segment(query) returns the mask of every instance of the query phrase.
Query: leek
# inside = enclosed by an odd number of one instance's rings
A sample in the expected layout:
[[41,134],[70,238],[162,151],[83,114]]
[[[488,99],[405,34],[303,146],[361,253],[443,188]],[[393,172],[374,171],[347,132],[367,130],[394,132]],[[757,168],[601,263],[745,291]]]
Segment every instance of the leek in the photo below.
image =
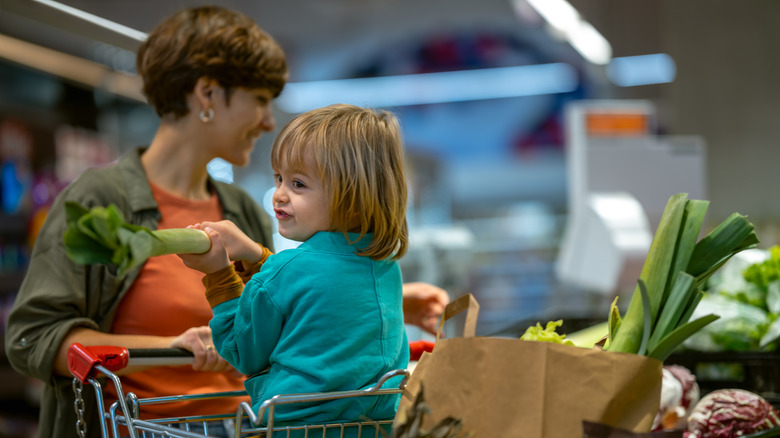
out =
[[[651,312],[646,310],[643,314],[642,327],[642,335],[637,353],[641,355],[646,355],[647,349],[647,345],[649,341],[652,324],[651,316]],[[640,292],[642,303],[644,309],[650,309],[651,307],[650,297],[645,284],[640,277],[638,281],[638,285]]]
[[663,213],[641,272],[640,277],[645,283],[650,299],[649,310],[643,305],[639,286],[635,291],[615,336],[610,339],[608,350],[613,351],[638,353],[643,335],[644,313],[648,310],[653,321],[661,302],[669,271],[672,265],[675,246],[684,214],[688,194],[677,194],[670,198]]
[[80,264],[104,264],[117,266],[117,279],[123,278],[128,271],[142,264],[150,257],[169,254],[204,253],[208,251],[211,243],[208,235],[200,230],[185,228],[154,230],[125,222],[124,217],[115,205],[104,207],[95,207],[90,210],[75,202],[65,202],[67,227],[62,237],[68,257],[73,261]]
[[708,205],[707,201],[688,199],[687,193],[672,195],[668,201],[641,272],[638,285],[634,292],[625,315],[619,319],[613,315],[614,309],[610,309],[609,319],[621,321],[614,330],[610,328],[610,338],[606,350],[646,355],[663,361],[687,338],[716,319],[718,315],[708,315],[693,321],[689,320],[702,295],[701,288],[709,277],[734,255],[743,250],[755,247],[759,243],[753,225],[741,214],[734,213],[697,243]]
[[678,326],[685,311],[689,300],[688,299],[695,285],[695,278],[684,272],[679,272],[677,279],[671,290],[649,342],[648,349],[654,349],[662,339]]
[[621,322],[621,316],[617,304],[618,299],[619,298],[615,297],[610,307],[610,310],[608,318],[608,339],[612,339],[616,334]]
[[594,348],[595,345],[600,343],[608,337],[608,322],[603,322],[596,324],[565,335],[565,339],[571,341],[574,346],[584,348]]

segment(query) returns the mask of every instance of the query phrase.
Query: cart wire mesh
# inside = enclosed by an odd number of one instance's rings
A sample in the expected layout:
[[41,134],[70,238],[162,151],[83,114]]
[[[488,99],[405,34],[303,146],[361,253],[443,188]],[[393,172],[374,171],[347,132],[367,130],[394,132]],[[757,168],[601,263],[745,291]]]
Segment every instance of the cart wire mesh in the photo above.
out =
[[[133,393],[124,394],[121,381],[116,372],[129,365],[180,365],[193,362],[191,353],[184,350],[172,349],[129,349],[111,346],[85,347],[79,344],[73,344],[68,351],[68,366],[74,376],[73,387],[76,398],[74,407],[77,414],[76,431],[80,437],[92,436],[84,420],[87,408],[83,392],[87,383],[93,387],[100,419],[101,436],[105,438],[114,437],[148,438],[155,437],[288,437],[384,437],[391,429],[393,419],[381,420],[361,419],[353,421],[339,421],[300,425],[275,424],[275,413],[278,406],[318,402],[357,397],[373,397],[403,393],[409,374],[409,370],[396,370],[386,373],[373,385],[366,389],[315,393],[281,394],[264,401],[256,413],[248,402],[242,401],[235,412],[152,419],[143,417],[144,406],[152,404],[175,403],[185,401],[216,400],[246,396],[246,391],[235,391],[140,398]],[[116,389],[117,400],[107,406],[101,381],[105,381]],[[390,385],[389,380],[400,377],[399,383]]]

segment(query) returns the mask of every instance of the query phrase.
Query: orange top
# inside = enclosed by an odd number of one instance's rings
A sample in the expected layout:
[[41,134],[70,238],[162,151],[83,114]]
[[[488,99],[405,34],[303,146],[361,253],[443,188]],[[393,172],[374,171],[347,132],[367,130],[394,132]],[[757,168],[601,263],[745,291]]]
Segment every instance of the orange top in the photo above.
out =
[[[119,334],[135,334],[169,336],[179,335],[189,328],[207,325],[212,315],[211,308],[205,296],[205,288],[202,282],[203,274],[195,270],[187,268],[177,255],[151,257],[143,267],[138,278],[122,300],[113,322],[112,332]],[[158,367],[121,377],[125,393],[133,391],[139,398],[159,396],[239,390],[243,390],[243,377],[238,377],[230,373],[197,372],[187,365],[174,367]],[[219,202],[215,195],[206,201],[193,201],[177,197],[151,185],[162,216],[158,229],[183,228],[196,222],[221,220],[223,216]],[[221,413],[235,413],[238,404],[245,399],[224,400],[155,404],[145,406],[142,410],[141,418],[155,418],[171,416],[188,416]],[[105,385],[112,401],[116,399],[112,385]]]

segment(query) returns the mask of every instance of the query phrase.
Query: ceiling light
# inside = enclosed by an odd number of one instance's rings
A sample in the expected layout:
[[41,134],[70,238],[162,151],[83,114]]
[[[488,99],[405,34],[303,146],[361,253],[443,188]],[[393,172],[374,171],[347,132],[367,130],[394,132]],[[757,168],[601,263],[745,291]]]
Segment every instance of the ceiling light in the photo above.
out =
[[572,92],[579,84],[577,72],[570,65],[562,63],[545,64],[422,74],[290,83],[286,85],[277,102],[281,109],[290,113],[298,113],[335,103],[348,103],[360,106],[389,107],[504,98]]
[[146,38],[146,34],[134,29],[53,0],[2,0],[2,10],[6,10],[31,19],[48,24],[56,28],[63,29],[90,39],[104,42],[128,50],[135,50]]
[[672,82],[676,75],[676,65],[673,59],[667,54],[663,53],[646,55],[614,58],[607,67],[606,73],[610,80],[617,85],[624,87],[645,85]]
[[136,76],[114,71],[105,66],[98,63],[19,40],[0,34],[0,57],[19,64],[85,85],[89,87],[103,89],[109,92],[142,102],[146,100],[141,91],[142,86],[140,78]]
[[529,5],[548,23],[550,27],[573,47],[584,58],[593,64],[602,65],[608,64],[612,55],[611,45],[591,24],[584,20],[576,9],[567,0],[511,0],[516,10],[521,9],[520,4],[524,2]]

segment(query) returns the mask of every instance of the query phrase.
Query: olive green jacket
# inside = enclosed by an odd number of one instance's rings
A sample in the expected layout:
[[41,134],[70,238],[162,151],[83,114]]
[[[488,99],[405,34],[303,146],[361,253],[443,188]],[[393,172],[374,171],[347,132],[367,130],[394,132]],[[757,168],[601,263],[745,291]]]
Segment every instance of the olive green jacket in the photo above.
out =
[[[114,203],[122,212],[126,221],[155,230],[161,217],[140,160],[140,149],[109,166],[86,171],[58,195],[36,240],[28,270],[17,296],[6,327],[5,346],[10,363],[20,373],[42,380],[45,384],[39,419],[39,437],[76,437],[76,419],[72,378],[55,375],[53,367],[58,349],[67,333],[75,327],[85,327],[106,332],[110,329],[117,306],[140,271],[140,267],[131,272],[120,282],[115,281],[115,268],[102,265],[76,265],[67,258],[62,238],[66,225],[64,206],[65,201],[76,201],[88,208]],[[272,243],[270,219],[244,191],[233,185],[209,180],[219,198],[225,218],[234,222],[253,240],[270,247]],[[85,385],[88,436],[100,436],[93,388]]]

